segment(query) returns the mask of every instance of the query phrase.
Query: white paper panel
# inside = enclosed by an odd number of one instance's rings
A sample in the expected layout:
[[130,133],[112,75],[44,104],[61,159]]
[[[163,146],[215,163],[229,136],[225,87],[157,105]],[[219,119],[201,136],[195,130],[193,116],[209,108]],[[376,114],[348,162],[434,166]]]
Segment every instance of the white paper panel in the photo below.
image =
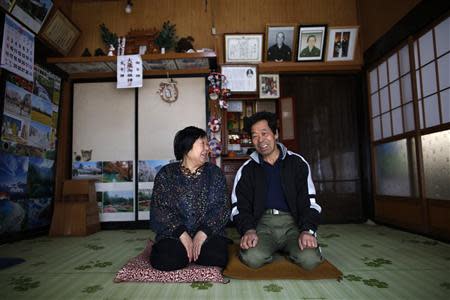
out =
[[387,66],[386,62],[381,63],[378,68],[379,78],[379,86],[380,88],[386,86],[388,81],[387,74]]
[[371,96],[371,103],[372,117],[380,114],[379,103],[379,96],[378,92]]
[[419,39],[420,58],[420,62],[421,66],[422,66],[434,59],[434,51],[433,40],[432,29],[425,34],[421,37]]
[[439,59],[438,58],[439,86],[440,90],[446,89],[446,88],[450,87],[450,53],[449,53],[444,56]]
[[388,91],[388,87],[384,87],[380,92],[380,95],[381,111],[383,113],[389,110],[390,110],[389,97]]
[[445,20],[436,26],[434,30],[435,30],[436,48],[438,57],[447,52],[450,50],[450,17]]
[[412,101],[412,93],[411,78],[410,74],[408,74],[403,77],[402,77],[401,81],[402,99],[402,103],[406,103]]
[[450,122],[450,89],[448,89],[440,93],[442,115],[443,121],[441,122],[446,123]]
[[116,89],[116,84],[112,82],[108,83],[80,83],[74,84],[73,122],[73,151],[79,153],[83,150],[93,150],[91,160],[94,161],[126,161],[133,160],[134,156],[134,89]]
[[405,127],[405,132],[407,132],[411,131],[415,129],[414,112],[413,103],[411,102],[403,106],[403,115]]
[[388,60],[389,78],[389,82],[391,82],[397,79],[399,75],[398,72],[398,68],[399,68],[398,64],[398,60],[397,53],[394,53]]
[[386,138],[391,136],[392,135],[391,130],[391,117],[390,113],[387,113],[382,115],[382,124],[383,138]]
[[402,114],[401,107],[394,109],[392,112],[393,125],[393,129],[394,135],[400,134],[403,133]]
[[400,106],[401,102],[400,96],[400,92],[399,81],[397,80],[389,85],[390,90],[391,104],[391,108],[395,108],[399,106]]
[[167,78],[157,79],[145,79],[143,87],[139,91],[139,160],[167,160],[174,159],[173,146],[173,140],[176,132],[188,126],[195,126],[206,130],[206,110],[205,87],[205,80],[202,76],[197,78],[176,78],[179,96],[177,101],[170,104],[163,101],[157,92],[161,82],[167,82]]
[[378,83],[377,72],[377,68],[374,69],[374,70],[369,73],[370,81],[370,88],[371,94],[378,90]]
[[437,94],[434,95],[424,99],[425,107],[425,121],[426,127],[429,127],[434,126],[440,124],[439,107]]
[[372,118],[373,135],[374,142],[375,141],[381,139],[381,132],[380,117],[377,117],[373,119]]
[[436,80],[436,76],[435,63],[433,62],[422,68],[421,73],[422,79],[423,97],[426,97],[436,92],[437,90]]
[[409,53],[409,49],[407,44],[406,46],[402,48],[399,52],[400,73],[402,75],[403,75],[410,71]]

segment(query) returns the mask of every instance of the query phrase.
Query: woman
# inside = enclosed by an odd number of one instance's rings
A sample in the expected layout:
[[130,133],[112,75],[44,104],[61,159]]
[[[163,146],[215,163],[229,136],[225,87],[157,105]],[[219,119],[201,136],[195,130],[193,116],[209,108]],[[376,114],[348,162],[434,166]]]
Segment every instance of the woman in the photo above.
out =
[[208,158],[209,147],[205,130],[191,126],[185,128],[177,133],[174,140],[174,151],[177,162],[166,165],[159,171],[155,179],[150,209],[150,221],[151,227],[156,233],[156,242],[153,247],[150,259],[152,266],[158,270],[169,271],[186,267],[191,261],[201,265],[225,267],[228,261],[227,242],[224,229],[230,215],[230,208],[227,196],[225,177],[217,166],[207,162]]

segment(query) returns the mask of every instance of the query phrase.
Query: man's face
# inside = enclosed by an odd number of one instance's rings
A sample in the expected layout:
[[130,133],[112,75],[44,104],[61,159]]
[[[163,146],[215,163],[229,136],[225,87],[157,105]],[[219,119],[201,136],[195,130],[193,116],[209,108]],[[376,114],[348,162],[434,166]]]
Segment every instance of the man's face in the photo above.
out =
[[313,36],[311,36],[310,38],[309,36],[308,43],[309,48],[313,48],[314,47],[316,42],[316,38]]
[[276,37],[276,41],[278,46],[281,47],[284,41],[284,34],[280,32],[281,33],[278,33]]
[[268,122],[265,120],[260,120],[254,124],[251,128],[252,143],[255,145],[256,151],[264,157],[270,156],[274,152],[276,148],[276,144],[277,134],[274,134],[268,125]]

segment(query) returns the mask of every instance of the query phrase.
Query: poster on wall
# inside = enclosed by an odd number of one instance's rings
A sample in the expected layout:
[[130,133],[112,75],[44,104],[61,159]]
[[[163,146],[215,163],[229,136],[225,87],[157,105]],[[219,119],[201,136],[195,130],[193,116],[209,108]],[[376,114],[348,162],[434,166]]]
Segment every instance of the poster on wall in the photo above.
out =
[[142,60],[140,55],[125,55],[117,57],[117,88],[128,88],[143,87],[143,73]]
[[35,33],[37,34],[41,28],[51,9],[53,5],[53,0],[41,0],[37,1],[23,0],[16,0],[13,8],[11,13],[18,19],[22,22]]
[[1,67],[30,81],[33,81],[34,53],[34,46],[35,40],[34,34],[29,31],[13,19],[6,14],[5,19],[2,48],[1,59]]
[[138,187],[138,202],[139,220],[148,220],[149,218],[150,203],[151,197],[153,190],[154,182],[156,175],[161,169],[161,168],[170,163],[170,160],[140,160],[138,167],[138,178],[139,182]]

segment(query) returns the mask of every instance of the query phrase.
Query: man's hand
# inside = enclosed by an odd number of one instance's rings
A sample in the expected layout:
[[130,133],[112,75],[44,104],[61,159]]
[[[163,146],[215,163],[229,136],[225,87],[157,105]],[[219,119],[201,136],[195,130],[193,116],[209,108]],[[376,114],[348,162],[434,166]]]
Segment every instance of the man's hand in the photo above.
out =
[[240,247],[245,250],[249,249],[250,248],[256,247],[256,246],[258,242],[258,237],[256,231],[257,230],[251,229],[247,231],[246,232],[241,238],[240,243]]
[[190,262],[194,261],[193,260],[193,242],[191,238],[187,232],[185,231],[179,238],[184,247],[185,247],[189,261]]
[[203,244],[207,238],[207,236],[202,230],[198,231],[194,237],[193,242],[193,261],[196,261],[198,258],[200,254],[201,250],[201,248]]
[[298,240],[299,248],[303,251],[304,249],[311,248],[316,248],[317,246],[317,238],[312,235],[307,232],[309,231],[303,231],[299,236]]

